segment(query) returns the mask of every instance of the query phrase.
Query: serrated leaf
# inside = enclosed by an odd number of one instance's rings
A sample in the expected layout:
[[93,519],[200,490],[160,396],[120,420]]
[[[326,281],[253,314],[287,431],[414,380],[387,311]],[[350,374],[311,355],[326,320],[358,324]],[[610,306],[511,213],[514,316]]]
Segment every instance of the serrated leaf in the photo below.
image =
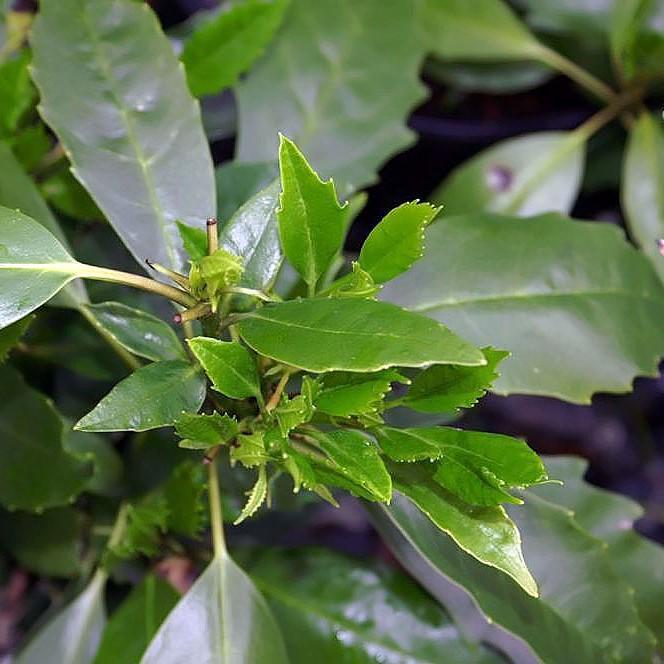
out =
[[143,431],[171,425],[185,412],[196,413],[202,405],[205,395],[205,379],[199,370],[187,362],[178,360],[170,360],[153,363],[140,368],[115,386],[110,393],[99,402],[96,407],[76,424],[75,428],[84,431]]
[[212,162],[200,119],[200,109],[187,90],[184,71],[149,6],[126,0],[44,0],[32,31],[33,77],[41,94],[41,114],[55,132],[70,157],[75,175],[88,191],[140,264],[147,258],[178,271],[184,269],[185,259],[175,220],[201,227],[204,219],[216,211]]
[[248,499],[240,514],[233,523],[237,525],[255,514],[264,502],[267,496],[267,491],[268,487],[267,476],[265,465],[258,466],[258,476],[256,482],[251,490],[248,494]]
[[198,337],[188,340],[190,349],[202,366],[212,382],[213,388],[223,394],[234,399],[240,399],[261,396],[260,386],[256,363],[254,358],[248,350],[238,342],[227,342],[206,337]]
[[190,589],[165,620],[141,660],[141,664],[180,664],[191,659],[193,652],[200,661],[217,662],[221,664],[235,664],[240,661],[255,664],[286,664],[288,660],[280,631],[264,600],[245,573],[225,553],[216,556]]
[[238,325],[242,339],[257,352],[285,364],[314,372],[343,371],[365,372],[376,371],[394,366],[418,367],[431,364],[483,365],[486,361],[480,351],[452,333],[445,327],[386,303],[362,299],[318,298],[267,305],[246,315]]
[[179,442],[180,447],[191,449],[206,449],[213,446],[226,443],[233,439],[239,433],[238,421],[226,414],[221,415],[215,411],[212,415],[185,413],[179,417],[175,424],[176,433],[184,439]]
[[415,201],[400,205],[389,212],[371,232],[362,246],[359,258],[360,266],[368,272],[376,283],[383,283],[392,279],[409,269],[423,254],[424,229],[434,218],[439,210],[427,203],[419,203]]
[[194,538],[198,536],[206,520],[206,507],[203,501],[206,486],[203,468],[200,463],[185,462],[176,467],[161,491],[166,501],[168,510],[166,523],[168,530],[183,536]]
[[246,0],[245,2],[232,6],[201,25],[186,42],[181,58],[185,67],[190,91],[197,96],[215,94],[236,83],[240,75],[248,69],[264,50],[279,26],[285,9],[288,4],[287,0]]
[[521,488],[547,480],[546,471],[540,459],[523,441],[504,435],[463,430],[449,427],[436,427],[413,429],[399,429],[388,427],[379,427],[373,431],[386,455],[395,461],[406,462],[425,460],[439,460],[435,466],[429,465],[431,472],[426,475],[469,504],[490,506],[505,502],[522,503],[507,491],[511,488]]
[[163,621],[177,603],[179,596],[170,584],[149,573],[134,589],[111,616],[104,630],[93,664],[117,664],[121,661],[125,664],[138,664],[143,653],[154,635]]
[[26,332],[34,317],[32,316],[27,316],[4,328],[0,329],[0,364],[6,360],[9,353],[18,343],[22,337]]
[[136,502],[130,503],[126,507],[124,529],[121,537],[117,543],[110,547],[110,556],[126,559],[132,558],[138,555],[155,556],[158,551],[159,537],[168,529],[169,507],[168,501],[163,492],[157,491]]
[[309,292],[313,293],[320,277],[324,274],[339,251],[343,242],[345,223],[344,207],[339,203],[332,179],[324,183],[310,166],[304,156],[293,142],[282,135],[280,139],[279,158],[282,191],[279,198],[279,207],[276,211],[282,248],[289,261],[309,286]]
[[505,213],[526,217],[547,212],[569,213],[575,202],[583,179],[585,159],[585,135],[577,132],[539,132],[504,140],[477,154],[454,170],[431,196],[432,200],[442,205],[447,216],[485,211]]
[[318,411],[337,417],[345,417],[378,411],[381,407],[385,395],[390,391],[392,382],[406,383],[410,382],[395,370],[384,370],[379,372],[364,374],[342,372],[326,374],[322,380],[321,389],[314,402]]
[[189,258],[190,262],[198,261],[207,255],[208,243],[206,230],[197,227],[193,227],[178,221],[177,226],[184,248]]
[[117,302],[106,302],[99,304],[94,304],[87,307],[93,314],[95,319],[107,333],[113,337],[120,345],[130,352],[153,361],[166,360],[183,360],[187,358],[184,349],[173,329],[162,320],[141,310],[133,308]]
[[220,245],[243,260],[244,270],[240,284],[251,288],[262,289],[270,287],[275,279],[283,260],[276,214],[279,196],[279,185],[276,181],[250,197],[234,214],[222,228],[219,239]]
[[[374,444],[358,431],[346,430],[337,430],[329,432],[312,434],[323,452],[333,463],[330,469],[362,487],[369,495],[371,499],[389,503],[392,493],[392,483],[389,475]],[[317,469],[316,473],[319,477],[323,477]]]
[[664,133],[660,118],[656,118],[647,113],[643,113],[631,129],[625,157],[621,192],[622,204],[631,235],[652,262],[660,278],[664,281],[664,260],[659,247],[659,240],[664,238]]
[[421,413],[452,413],[461,408],[471,408],[491,388],[492,384],[498,377],[497,365],[511,354],[507,352],[490,348],[481,349],[488,363],[484,366],[471,367],[436,365],[426,369],[415,377],[403,401],[403,405]]
[[44,662],[57,662],[61,664],[89,664],[96,653],[106,621],[106,617],[103,598],[106,576],[98,571],[83,592],[43,627],[20,653],[16,659],[16,664],[44,664]]
[[393,154],[400,151],[413,140],[413,134],[403,126],[405,118],[424,96],[424,89],[419,79],[419,70],[425,50],[416,13],[408,0],[364,0],[360,3],[348,0],[332,3],[292,0],[279,34],[262,59],[237,88],[239,111],[239,140],[236,157],[243,162],[264,162],[273,159],[277,148],[277,130],[289,135],[305,153],[319,172],[334,179],[344,194],[347,186],[356,190],[374,181],[379,167]]
[[546,394],[581,403],[588,403],[596,391],[619,392],[629,391],[635,375],[657,375],[658,358],[664,353],[664,342],[658,331],[664,324],[664,290],[646,258],[628,244],[619,229],[603,224],[575,222],[552,213],[527,220],[483,214],[442,219],[427,230],[427,253],[407,274],[386,285],[381,297],[437,319],[481,346],[490,344],[511,350],[512,355],[501,364],[501,375],[493,388],[500,393]]
[[[0,467],[0,503],[9,509],[39,510],[69,503],[84,489],[92,472],[91,464],[67,452],[63,445],[64,426],[63,421],[49,400],[28,386],[17,372],[8,366],[2,366],[0,370],[0,453],[2,460]],[[47,462],[48,472],[43,471]]]
[[236,437],[236,444],[231,447],[230,456],[232,462],[238,461],[248,468],[264,465],[267,462],[272,460],[266,449],[264,435],[260,430],[249,434],[243,434]]
[[376,660],[398,664],[430,664],[445,662],[484,664],[499,661],[499,657],[482,646],[467,641],[442,609],[400,570],[380,564],[371,564],[327,550],[310,548],[289,551],[265,550],[251,566],[250,575],[267,599],[282,630],[291,662],[307,662],[313,652],[321,662],[353,662],[367,664]]

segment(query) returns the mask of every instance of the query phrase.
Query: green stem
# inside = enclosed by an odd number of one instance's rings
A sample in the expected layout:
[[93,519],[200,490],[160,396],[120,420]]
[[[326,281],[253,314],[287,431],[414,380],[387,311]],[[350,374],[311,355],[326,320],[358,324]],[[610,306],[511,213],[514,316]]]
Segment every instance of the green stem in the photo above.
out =
[[217,469],[215,460],[213,458],[208,465],[209,475],[208,489],[211,520],[212,538],[215,557],[225,556],[227,552],[224,537],[223,526],[223,519],[221,503],[221,495],[219,485]]

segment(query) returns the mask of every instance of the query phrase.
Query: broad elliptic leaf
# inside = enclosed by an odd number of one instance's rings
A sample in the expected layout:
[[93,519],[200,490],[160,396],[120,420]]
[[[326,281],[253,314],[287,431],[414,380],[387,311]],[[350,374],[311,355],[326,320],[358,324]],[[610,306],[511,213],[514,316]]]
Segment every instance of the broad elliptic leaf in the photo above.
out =
[[500,661],[499,656],[479,645],[465,640],[444,610],[403,573],[386,565],[372,565],[323,549],[301,549],[286,552],[272,549],[262,554],[250,569],[251,577],[265,596],[282,630],[290,659],[293,663],[309,661],[313,652],[320,662],[345,662],[357,664],[372,664],[377,661],[393,664],[484,663]]
[[438,209],[427,203],[415,202],[403,204],[389,212],[371,232],[362,247],[358,263],[372,278],[375,283],[383,283],[392,279],[409,269],[423,254],[424,229],[438,213]]
[[[406,515],[408,521],[414,520],[418,527],[425,528],[429,526],[438,539],[445,541],[444,532],[450,537],[454,547],[479,561],[481,567],[497,568],[511,578],[529,595],[536,597],[538,593],[537,584],[526,565],[521,548],[521,540],[518,529],[502,507],[488,507],[472,506],[456,497],[431,478],[433,471],[429,462],[417,464],[407,464],[390,462],[388,466],[394,485],[395,491],[388,509],[390,514]],[[493,576],[502,577],[495,570],[491,569]]]
[[[625,582],[614,570],[606,546],[581,529],[571,513],[534,495],[540,488],[529,492],[524,505],[510,507],[509,511],[521,534],[525,559],[539,587],[540,598],[529,597],[509,578],[479,563],[441,535],[412,505],[396,494],[390,506],[369,506],[377,527],[399,559],[413,575],[445,605],[460,625],[484,618],[483,626],[476,623],[476,635],[483,638],[497,627],[503,628],[499,646],[509,655],[522,652],[525,641],[537,658],[551,663],[625,661],[650,661],[654,639],[639,621],[633,599]],[[459,588],[463,588],[468,595],[459,597]],[[457,587],[450,588],[449,580]]]
[[206,337],[197,337],[188,341],[189,347],[196,358],[200,363],[212,382],[213,388],[223,394],[234,399],[260,396],[260,386],[257,368],[255,360],[251,353],[239,342],[228,342]]
[[495,61],[537,59],[541,47],[536,39],[503,0],[474,0],[470,3],[465,0],[425,0],[421,17],[423,28],[427,35],[429,46],[434,54],[445,59],[466,61]]
[[286,364],[314,372],[343,371],[367,372],[376,371],[394,366],[417,367],[433,364],[483,365],[487,362],[480,351],[452,333],[444,326],[435,324],[392,305],[363,299],[320,298],[294,301],[267,305],[247,315],[239,324],[240,334],[247,344],[259,353]]
[[21,511],[10,512],[0,510],[0,548],[12,555],[23,568],[41,575],[60,577],[73,577],[80,573],[83,543],[82,538],[83,516],[71,506],[48,509],[41,514],[32,514]]
[[548,212],[569,213],[577,197],[583,176],[585,157],[585,136],[576,132],[540,132],[505,140],[479,153],[453,171],[432,195],[432,199],[443,206],[446,216],[450,216],[484,211],[497,212],[525,217]]
[[576,222],[551,213],[524,221],[485,213],[442,219],[428,229],[426,254],[407,274],[387,284],[380,297],[436,319],[480,346],[492,345],[511,350],[512,355],[501,364],[501,375],[493,388],[500,393],[521,393],[550,395],[580,403],[588,403],[594,391],[628,392],[635,375],[658,375],[658,359],[664,352],[664,342],[659,332],[664,324],[664,290],[647,259],[626,242],[620,230],[605,224]]
[[410,0],[376,0],[325,2],[291,0],[282,28],[264,56],[237,88],[239,119],[237,158],[244,162],[263,162],[272,160],[277,150],[277,132],[281,131],[295,142],[323,177],[333,177],[343,195],[348,188],[357,190],[374,181],[379,167],[392,155],[402,150],[413,141],[413,134],[404,125],[405,118],[424,96],[424,89],[419,79],[419,71],[426,47],[421,38],[419,21]]
[[643,113],[631,129],[624,163],[623,184],[621,191],[622,205],[631,235],[640,247],[651,260],[660,278],[664,281],[664,259],[659,246],[659,241],[664,238],[664,133],[660,118]]
[[345,226],[344,206],[339,203],[333,181],[323,182],[313,170],[295,144],[282,135],[280,139],[279,160],[282,190],[277,211],[279,234],[284,252],[289,261],[309,286],[309,292],[313,293],[318,280],[327,270],[342,246]]
[[105,628],[93,664],[139,664],[140,658],[165,618],[177,603],[179,596],[170,584],[149,573],[132,591],[115,612],[111,615]]
[[7,365],[0,368],[0,445],[0,504],[10,509],[20,509],[34,511],[70,503],[84,488],[92,473],[91,464],[68,452],[63,445],[64,423],[51,402],[38,392],[29,387],[18,373]]
[[76,430],[89,431],[142,431],[172,425],[182,413],[198,411],[205,397],[205,379],[199,369],[185,361],[177,360],[170,360],[153,363],[140,368],[115,386],[108,395],[101,400],[93,410],[82,418],[75,426]]
[[224,552],[215,557],[191,588],[182,598],[163,623],[141,660],[141,664],[181,664],[191,659],[194,652],[196,661],[223,664],[243,662],[254,664],[286,664],[288,660],[280,631],[265,601],[248,577]]
[[215,94],[236,83],[240,75],[249,68],[256,58],[260,56],[278,28],[287,4],[287,0],[247,0],[243,3],[234,5],[200,25],[186,42],[181,58],[185,67],[190,91],[197,96]]
[[154,361],[165,360],[186,359],[185,351],[177,336],[171,327],[160,319],[141,310],[133,308],[117,302],[106,302],[100,304],[88,305],[88,309],[92,312],[96,320],[104,329],[112,337],[127,350],[136,355]]
[[570,510],[579,526],[596,538],[606,542],[611,562],[615,570],[635,592],[634,600],[642,620],[658,639],[660,649],[664,643],[664,616],[661,609],[664,598],[664,548],[639,534],[633,527],[634,522],[642,516],[643,510],[638,504],[623,496],[600,489],[582,481],[588,463],[583,459],[570,457],[548,457],[544,459],[551,475],[564,482],[564,486],[542,485],[532,491],[552,503],[560,505]]
[[259,289],[267,289],[276,277],[283,259],[276,215],[279,196],[279,185],[276,181],[255,194],[240,207],[222,228],[219,240],[220,246],[233,254],[242,258],[244,271],[239,285]]
[[29,642],[16,659],[16,664],[43,664],[47,662],[58,662],[58,664],[90,664],[96,653],[106,621],[103,593],[107,577],[101,572],[97,572],[83,592],[39,631]]
[[469,504],[490,506],[505,502],[518,503],[523,502],[509,493],[509,489],[525,487],[547,480],[546,471],[539,457],[522,441],[505,435],[464,430],[448,427],[436,427],[401,429],[380,426],[374,432],[381,448],[388,457],[399,462],[424,461],[438,461],[430,478]]
[[418,412],[427,413],[452,413],[461,408],[471,408],[491,387],[500,374],[497,370],[497,365],[511,354],[506,351],[497,350],[485,347],[482,351],[487,361],[485,366],[468,367],[452,365],[435,365],[426,369],[415,377],[403,401],[403,405]]
[[183,68],[148,5],[127,0],[44,0],[33,28],[31,42],[33,50],[33,76],[41,94],[40,112],[57,135],[72,163],[73,170],[142,267],[146,258],[182,272],[185,258],[175,220],[200,227],[216,210],[212,162],[200,119],[199,108],[187,89]]

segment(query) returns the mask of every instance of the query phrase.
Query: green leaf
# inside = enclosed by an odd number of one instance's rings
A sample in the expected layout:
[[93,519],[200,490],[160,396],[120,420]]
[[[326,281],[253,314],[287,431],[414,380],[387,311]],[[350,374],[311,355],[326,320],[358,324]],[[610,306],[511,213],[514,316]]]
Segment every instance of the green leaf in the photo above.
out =
[[20,374],[8,366],[2,366],[0,370],[0,443],[0,503],[10,509],[38,510],[70,503],[84,488],[91,474],[91,465],[68,452],[63,446],[64,425],[62,420],[50,401],[38,392],[27,386]]
[[474,0],[471,4],[465,0],[425,0],[422,16],[422,24],[428,38],[428,43],[434,54],[442,58],[452,60],[484,61],[488,60],[495,61],[537,59],[542,48],[536,39],[520,21],[503,0]]
[[228,415],[215,412],[211,415],[185,413],[178,418],[175,424],[177,434],[185,440],[180,440],[179,447],[191,449],[204,449],[229,442],[238,434],[239,430],[237,421]]
[[156,491],[137,502],[126,505],[124,529],[118,542],[110,547],[110,556],[125,559],[130,559],[141,554],[150,557],[156,556],[160,549],[159,544],[159,537],[168,529],[169,507],[166,496],[160,491]]
[[623,173],[623,185],[621,189],[622,204],[631,235],[652,262],[660,278],[664,281],[664,258],[660,252],[658,241],[664,237],[664,131],[661,126],[661,119],[644,112],[631,129],[625,157]]
[[87,306],[103,329],[124,348],[134,354],[152,361],[186,359],[184,349],[173,329],[162,320],[143,311],[115,302],[107,302]]
[[[538,595],[537,584],[526,565],[521,548],[521,540],[518,529],[502,507],[488,507],[472,506],[453,495],[432,479],[430,464],[408,464],[390,463],[389,467],[395,490],[392,501],[385,511],[405,529],[404,523],[425,531],[432,540],[445,542],[446,538],[440,532],[446,533],[456,545],[452,549],[465,552],[485,566],[497,569],[509,576],[529,595],[534,597]],[[499,579],[501,575],[492,570],[491,574]],[[408,536],[414,539],[415,530]],[[432,522],[427,523],[425,516]]]
[[107,438],[88,432],[70,430],[68,426],[64,440],[64,447],[67,451],[93,463],[93,473],[85,487],[85,491],[104,496],[117,496],[122,490],[123,462],[121,457]]
[[331,298],[302,300],[267,305],[247,315],[238,325],[240,334],[246,343],[259,353],[286,364],[314,372],[343,371],[368,372],[396,366],[420,367],[430,364],[482,365],[486,362],[481,352],[452,333],[445,327],[391,305],[364,299],[342,299]]
[[206,521],[207,510],[203,500],[206,485],[204,469],[200,463],[186,462],[176,467],[171,476],[163,488],[163,493],[168,507],[167,526],[168,530],[177,534],[192,538],[198,537]]
[[15,558],[22,567],[41,575],[60,577],[74,577],[80,572],[82,548],[82,518],[78,511],[70,507],[56,507],[38,515],[18,511],[10,512],[0,511],[0,546]]
[[177,224],[178,231],[182,240],[184,248],[191,262],[198,261],[207,255],[208,243],[206,230],[200,228],[189,226],[178,221]]
[[96,407],[76,424],[75,428],[84,431],[142,431],[172,425],[182,413],[198,411],[205,397],[205,380],[199,370],[187,362],[178,360],[156,362],[140,368],[115,386],[110,393],[99,402]]
[[389,212],[371,232],[362,247],[359,259],[360,266],[368,272],[376,283],[383,283],[390,280],[409,269],[423,254],[424,229],[433,219],[440,210],[426,203],[415,202],[403,204]]
[[312,419],[315,409],[313,403],[319,388],[318,383],[305,376],[302,382],[301,394],[291,398],[283,396],[277,408],[276,407],[272,413],[276,420],[282,437],[286,437],[291,430],[300,425],[308,422]]
[[435,365],[426,369],[415,377],[402,404],[413,410],[424,413],[452,413],[461,408],[472,408],[500,375],[496,369],[498,364],[511,354],[507,352],[490,348],[481,349],[488,363],[483,366],[467,367],[452,365]]
[[[60,212],[76,220],[85,222],[103,220],[104,216],[87,192],[73,175],[69,167],[64,167],[44,180],[41,184],[41,191],[51,205]],[[43,128],[44,124],[38,126]]]
[[248,434],[238,435],[236,438],[236,444],[232,446],[230,454],[231,461],[234,463],[238,461],[248,468],[250,468],[263,465],[272,459],[268,453],[265,446],[264,433],[260,431]]
[[[278,166],[276,162],[276,145],[275,151],[270,157],[270,161],[254,163],[246,163],[235,161],[229,161],[217,167],[215,171],[218,205],[218,218],[223,221],[230,219],[248,200],[273,183],[278,176]],[[274,193],[275,201],[275,208],[278,201],[278,184]],[[278,234],[275,216],[273,222],[274,231],[278,237]]]
[[331,468],[334,472],[346,477],[354,483],[360,485],[369,495],[372,499],[388,503],[392,495],[392,481],[381,459],[376,446],[361,433],[357,431],[347,430],[338,430],[325,433],[319,432],[313,436],[324,453],[334,464]]
[[213,311],[216,311],[216,301],[223,293],[224,289],[238,284],[241,278],[243,270],[242,259],[220,247],[210,255],[204,256],[192,265],[189,276],[193,296],[201,300],[213,300]]
[[161,624],[178,601],[179,595],[168,583],[149,573],[135,588],[111,616],[104,630],[99,648],[92,664],[139,664],[141,656]]
[[35,92],[30,80],[29,68],[30,54],[25,50],[16,57],[0,64],[0,136],[9,138],[15,135],[22,118],[33,105],[35,98]]
[[267,599],[282,630],[291,662],[307,662],[315,652],[318,661],[366,664],[379,661],[401,664],[432,664],[437,662],[476,663],[499,662],[499,657],[483,647],[469,643],[460,633],[447,614],[406,575],[392,567],[367,563],[322,549],[303,549],[285,552],[272,549],[265,551],[251,567],[250,574]]
[[[338,279],[320,293],[321,296],[332,297],[352,297],[370,299],[374,299],[382,286],[376,284],[370,274],[362,268],[358,262],[353,261],[351,272]],[[333,264],[332,269],[336,266]]]
[[213,388],[223,394],[234,399],[241,399],[260,396],[260,384],[255,360],[251,353],[238,342],[227,342],[205,337],[197,337],[188,341],[190,349],[202,366],[212,382]]
[[266,500],[268,488],[268,483],[265,465],[258,466],[258,476],[256,482],[250,492],[248,492],[248,499],[240,514],[233,523],[237,525],[255,514],[255,513]]
[[605,224],[575,222],[551,213],[527,220],[476,214],[439,220],[427,230],[427,254],[409,273],[385,286],[382,298],[435,318],[482,347],[489,344],[509,349],[512,355],[501,364],[501,375],[494,388],[499,393],[543,394],[587,404],[594,392],[629,392],[634,375],[658,375],[658,360],[664,351],[664,344],[659,331],[664,325],[664,291],[646,258],[626,243],[620,230]]
[[192,93],[197,96],[215,94],[226,88],[234,85],[241,74],[245,72],[261,54],[272,38],[280,24],[287,4],[287,0],[246,0],[245,2],[232,6],[201,25],[186,42],[182,56],[182,60],[186,70],[189,87]]
[[[19,211],[35,220],[51,233],[68,252],[70,251],[66,238],[56,219],[51,212],[31,178],[29,177],[6,144],[0,141],[0,205]],[[53,300],[52,304],[76,308],[81,303],[87,302],[87,294],[82,282],[78,281],[69,286]]]
[[317,410],[336,417],[346,417],[380,411],[384,398],[391,389],[391,383],[406,383],[410,382],[395,370],[384,370],[379,372],[364,374],[342,372],[326,374],[322,380],[321,389],[314,402]]
[[146,258],[181,272],[186,263],[175,220],[199,227],[216,209],[212,162],[200,119],[200,109],[187,90],[184,71],[149,6],[128,0],[44,0],[32,30],[33,76],[41,95],[41,114],[60,139],[72,162],[74,174],[91,195],[142,267]]
[[20,653],[16,660],[16,664],[43,664],[47,662],[57,662],[61,664],[89,664],[95,655],[106,623],[106,619],[103,596],[106,576],[98,571],[92,579],[88,586],[75,600],[59,613],[42,628]]
[[253,664],[286,664],[288,660],[280,631],[265,601],[243,571],[225,553],[216,556],[187,593],[180,601],[165,620],[141,660],[141,664],[181,664],[191,659],[194,652],[196,660],[226,664],[245,662]]
[[230,252],[242,258],[244,269],[240,284],[247,287],[259,289],[269,288],[275,279],[283,260],[276,215],[279,196],[279,186],[276,181],[254,195],[239,208],[222,228],[219,239],[220,245]]
[[419,21],[409,0],[393,0],[388,3],[378,0],[343,0],[330,4],[305,0],[292,0],[279,34],[259,63],[237,87],[239,118],[237,157],[241,162],[265,162],[273,159],[277,148],[277,130],[292,138],[321,174],[334,179],[344,194],[347,186],[357,190],[374,181],[378,169],[391,155],[401,151],[413,141],[413,133],[404,126],[404,120],[425,95],[419,78],[419,71],[426,47],[421,38]]
[[18,343],[22,337],[26,332],[34,317],[32,316],[27,316],[0,330],[0,365],[6,360],[9,353]]
[[446,215],[450,216],[483,211],[499,212],[521,216],[530,216],[547,212],[569,213],[575,203],[584,173],[585,151],[585,134],[574,132],[538,132],[502,141],[479,153],[453,171],[432,195],[433,200],[444,206]]
[[503,502],[522,503],[507,491],[511,488],[522,488],[548,479],[540,458],[522,441],[508,436],[443,427],[404,429],[381,427],[374,431],[380,446],[387,456],[395,461],[404,462],[423,460],[438,460],[431,478],[449,491],[470,504],[491,506]]
[[280,137],[279,160],[282,191],[277,212],[281,242],[286,257],[309,286],[310,293],[315,292],[315,287],[321,276],[325,273],[342,246],[345,226],[344,206],[339,203],[332,179],[324,183],[310,166],[296,145],[283,135]]

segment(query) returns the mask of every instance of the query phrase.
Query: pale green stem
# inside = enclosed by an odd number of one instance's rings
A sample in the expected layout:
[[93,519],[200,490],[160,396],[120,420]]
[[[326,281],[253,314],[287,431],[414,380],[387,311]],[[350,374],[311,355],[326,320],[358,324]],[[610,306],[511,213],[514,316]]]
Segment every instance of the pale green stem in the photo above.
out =
[[223,519],[221,503],[221,496],[215,459],[212,459],[208,465],[209,475],[208,490],[209,498],[210,516],[212,532],[212,539],[215,557],[226,555],[226,548],[223,527]]

